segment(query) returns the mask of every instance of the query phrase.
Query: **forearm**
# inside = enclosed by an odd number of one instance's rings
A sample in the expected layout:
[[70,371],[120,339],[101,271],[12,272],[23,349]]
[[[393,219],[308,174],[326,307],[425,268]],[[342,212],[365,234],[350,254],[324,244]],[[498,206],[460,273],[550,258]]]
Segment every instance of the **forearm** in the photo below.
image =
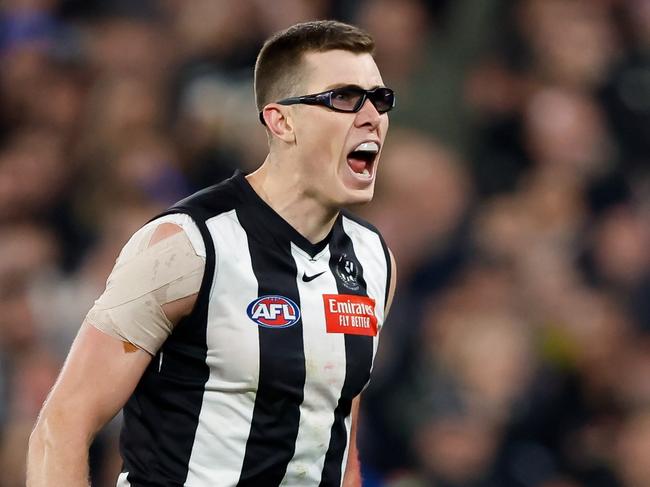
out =
[[119,410],[133,391],[143,372],[151,361],[151,356],[142,350],[126,351],[123,342],[103,333],[92,326],[84,324],[76,338],[60,375],[44,406],[30,439],[28,455],[27,482],[28,487],[88,487],[88,450],[95,435]]
[[362,481],[360,469],[360,465],[356,454],[355,457],[348,460],[342,484],[342,487],[361,487]]
[[73,424],[67,425],[65,421],[55,421],[50,418],[41,418],[37,424],[30,438],[27,462],[27,487],[46,487],[50,486],[89,487],[88,452],[91,435],[80,434],[80,429]]
[[350,440],[347,461],[344,472],[342,487],[361,487],[362,483],[361,472],[358,449],[357,446],[357,424],[359,413],[359,403],[360,399],[358,395],[353,401],[351,412],[351,423]]

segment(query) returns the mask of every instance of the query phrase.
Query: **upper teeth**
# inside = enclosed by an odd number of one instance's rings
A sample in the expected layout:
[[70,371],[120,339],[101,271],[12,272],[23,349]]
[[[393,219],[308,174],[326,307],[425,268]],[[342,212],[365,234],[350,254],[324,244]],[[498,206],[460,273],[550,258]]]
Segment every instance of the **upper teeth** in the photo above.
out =
[[378,143],[374,142],[364,142],[360,144],[353,150],[356,151],[362,151],[376,153],[379,151],[379,147]]

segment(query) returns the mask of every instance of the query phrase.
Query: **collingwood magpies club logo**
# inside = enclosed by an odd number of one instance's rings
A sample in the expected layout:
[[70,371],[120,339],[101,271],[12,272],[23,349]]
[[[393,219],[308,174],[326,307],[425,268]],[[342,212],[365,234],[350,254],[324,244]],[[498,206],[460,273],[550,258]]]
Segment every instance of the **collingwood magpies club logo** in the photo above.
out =
[[358,290],[360,286],[358,280],[358,264],[352,260],[348,258],[346,254],[343,254],[338,260],[335,266],[336,275],[345,287],[351,290]]

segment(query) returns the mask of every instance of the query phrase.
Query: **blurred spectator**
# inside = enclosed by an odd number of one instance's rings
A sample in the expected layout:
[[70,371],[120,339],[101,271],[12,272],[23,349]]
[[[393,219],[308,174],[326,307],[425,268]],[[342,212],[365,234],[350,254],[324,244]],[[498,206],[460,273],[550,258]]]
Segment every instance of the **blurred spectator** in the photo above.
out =
[[[195,1],[11,0],[0,3],[0,465],[3,486],[24,485],[25,445],[31,426],[84,315],[99,294],[123,244],[147,219],[188,193],[228,177],[235,169],[252,170],[266,154],[266,136],[258,121],[252,93],[252,67],[261,41],[272,32],[302,20],[335,17],[365,26],[376,38],[378,63],[398,99],[372,205],[357,210],[381,229],[398,260],[398,291],[362,407],[360,446],[366,486],[505,487],[647,487],[650,483],[647,457],[650,450],[650,133],[650,3],[646,0],[489,0],[369,0]],[[113,485],[121,463],[116,452],[119,417],[99,435],[91,452],[93,486]]]

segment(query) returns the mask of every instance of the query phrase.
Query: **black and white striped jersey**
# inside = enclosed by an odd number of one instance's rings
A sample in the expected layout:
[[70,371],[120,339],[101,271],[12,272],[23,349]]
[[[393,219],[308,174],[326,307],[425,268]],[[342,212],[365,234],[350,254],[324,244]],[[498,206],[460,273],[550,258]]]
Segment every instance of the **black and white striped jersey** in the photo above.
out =
[[189,214],[201,233],[206,257],[204,277],[194,311],[177,325],[146,371],[124,410],[124,422],[120,446],[125,465],[116,485],[125,486],[337,486],[341,483],[349,445],[352,401],[368,383],[377,344],[377,335],[383,324],[391,271],[389,253],[377,229],[344,212],[340,214],[330,234],[319,244],[311,244],[275,212],[255,192],[241,173],[182,201],[165,213]]

